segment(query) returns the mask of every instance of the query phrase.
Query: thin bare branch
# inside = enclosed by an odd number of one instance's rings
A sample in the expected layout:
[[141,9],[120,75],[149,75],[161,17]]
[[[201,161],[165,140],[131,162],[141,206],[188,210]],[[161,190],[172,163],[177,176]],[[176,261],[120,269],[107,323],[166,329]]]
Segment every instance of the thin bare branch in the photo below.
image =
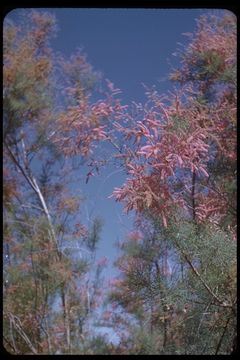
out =
[[220,306],[227,308],[231,308],[232,310],[232,305],[227,303],[219,298],[218,297],[213,291],[202,277],[189,258],[185,252],[178,246],[179,249],[186,261],[189,265],[193,272],[199,279],[205,288],[209,293],[217,302],[219,305]]
[[32,189],[36,192],[36,190],[32,181],[26,173],[23,168],[17,160],[12,152],[10,148],[6,142],[7,141],[4,141],[4,145],[5,145],[8,152],[11,158],[17,167],[25,178],[28,183]]
[[28,346],[33,353],[35,354],[39,353],[37,351],[31,342],[29,338],[24,331],[22,327],[21,321],[20,320],[17,316],[10,313],[9,312],[10,320],[10,321],[16,330]]
[[231,317],[228,317],[228,318],[225,324],[223,332],[219,340],[216,350],[215,355],[217,355],[220,349],[222,342],[223,339],[225,335],[227,328],[228,324],[230,321]]

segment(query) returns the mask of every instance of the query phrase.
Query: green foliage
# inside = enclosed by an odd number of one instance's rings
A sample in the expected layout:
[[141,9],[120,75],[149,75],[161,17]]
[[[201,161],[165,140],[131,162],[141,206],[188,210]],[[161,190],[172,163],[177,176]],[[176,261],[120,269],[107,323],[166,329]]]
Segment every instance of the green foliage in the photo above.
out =
[[[148,191],[142,191],[142,184],[146,179],[140,176],[140,190],[147,198],[147,208],[135,224],[141,235],[132,234],[120,247],[122,252],[115,264],[121,272],[109,292],[107,305],[112,305],[112,310],[105,316],[106,326],[114,327],[120,339],[118,346],[111,345],[106,335],[93,334],[93,322],[103,289],[102,275],[103,263],[94,263],[102,225],[100,217],[95,219],[87,232],[76,220],[79,215],[79,200],[69,194],[68,181],[72,174],[64,162],[70,156],[76,157],[78,147],[82,157],[88,156],[91,141],[105,138],[96,118],[111,110],[107,103],[88,104],[88,98],[97,82],[98,76],[79,51],[68,61],[53,54],[49,41],[55,32],[55,19],[48,14],[31,11],[18,26],[8,21],[4,23],[4,127],[4,251],[7,255],[4,262],[3,329],[5,346],[12,354],[82,354],[97,355],[120,354],[149,355],[203,355],[230,354],[236,334],[236,201],[235,110],[236,93],[235,38],[236,25],[232,16],[226,15],[221,21],[213,16],[209,23],[203,18],[193,41],[183,56],[182,68],[173,74],[172,79],[183,85],[190,83],[193,96],[181,103],[181,111],[172,105],[167,112],[161,103],[161,115],[171,118],[170,136],[183,134],[184,156],[201,157],[201,147],[209,145],[209,160],[206,166],[207,174],[204,179],[200,174],[193,176],[190,190],[181,198],[186,208],[180,208],[173,189],[184,191],[185,179],[172,186],[170,182],[156,194],[157,183],[164,184],[162,173],[152,181],[151,172],[146,173]],[[153,134],[138,120],[139,132],[135,144],[138,151],[143,136],[154,142],[154,132],[159,142],[157,121],[149,120],[153,125]],[[152,144],[145,147],[148,168],[162,149]],[[197,138],[199,154],[195,156],[196,148],[185,134],[191,135],[193,122],[195,134],[203,136],[203,141]],[[167,194],[172,201],[170,206],[159,197]],[[159,204],[168,212],[168,222],[162,215]],[[167,133],[164,139],[164,147],[172,146]],[[56,106],[62,98],[61,90],[65,90],[61,110]],[[166,157],[166,168],[172,164],[176,160]],[[177,157],[180,168],[183,163],[181,151]],[[205,214],[201,217],[194,216],[198,209]],[[151,211],[152,202],[159,211]],[[81,127],[74,127],[80,117]],[[120,188],[118,198],[125,196]],[[159,165],[155,163],[155,176]],[[130,190],[132,195],[135,190],[134,185]],[[58,137],[52,138],[59,131]]]
[[104,335],[96,335],[89,339],[89,340],[84,346],[82,354],[93,355],[109,355],[111,354],[111,350],[109,345],[107,337]]
[[[90,119],[88,99],[96,84],[97,74],[87,62],[85,56],[79,51],[68,61],[52,51],[50,40],[55,36],[56,24],[55,17],[43,11],[25,10],[15,23],[4,19],[4,81],[3,98],[4,162],[4,212],[5,234],[4,238],[7,255],[4,268],[4,331],[5,341],[12,354],[54,354],[57,348],[64,353],[74,353],[72,346],[77,344],[81,333],[79,323],[81,319],[81,327],[88,323],[98,304],[96,300],[98,288],[94,282],[100,273],[99,266],[95,266],[94,259],[97,244],[100,238],[101,223],[99,219],[95,220],[87,236],[84,228],[79,222],[79,198],[70,194],[70,184],[75,175],[69,159],[64,157],[63,148],[59,143],[68,131],[72,130],[69,121],[73,124],[71,105],[76,104],[83,106],[77,116],[84,114],[83,126],[75,131],[74,150],[78,147],[75,142],[77,135],[81,134],[84,138],[78,141],[83,145],[85,153],[80,155],[84,158],[92,141],[87,138],[90,132]],[[91,270],[90,282],[85,277]],[[80,229],[76,237],[75,227]],[[64,145],[69,153],[73,150]]]
[[157,330],[153,333],[146,332],[146,330],[142,329],[133,329],[133,336],[132,340],[134,345],[131,351],[132,354],[137,355],[156,355],[161,354],[161,350],[159,344],[160,344],[159,333]]
[[176,115],[175,115],[173,116],[172,117],[173,124],[172,131],[174,132],[180,130],[187,131],[189,127],[188,121],[187,120]]
[[198,59],[194,67],[196,71],[196,79],[201,80],[208,80],[218,78],[219,75],[222,70],[223,67],[225,67],[223,57],[214,50],[210,49],[211,50],[208,50],[202,54],[194,54],[193,52],[192,56]]
[[[149,114],[156,117],[156,113],[149,112],[140,125],[136,116],[136,123],[145,135],[139,137],[134,128],[131,133],[136,133],[136,148],[129,147],[129,152],[146,156],[146,162],[135,156],[126,155],[133,179],[114,191],[117,200],[124,201],[129,197],[128,209],[135,209],[139,212],[135,227],[143,233],[143,238],[127,239],[121,246],[122,253],[116,262],[122,276],[114,282],[109,299],[122,315],[121,321],[115,321],[115,329],[119,332],[123,331],[119,352],[125,354],[150,354],[213,355],[231,353],[236,335],[236,155],[236,92],[235,84],[236,68],[236,18],[228,13],[221,19],[215,16],[200,17],[196,33],[192,37],[189,46],[184,48],[181,67],[172,76],[172,80],[178,81],[181,88],[178,105],[176,100],[169,108],[161,106],[161,116],[163,111],[171,125],[163,123],[162,139],[159,140],[157,124],[151,120]],[[179,176],[177,185],[164,180],[163,168],[166,158],[168,170],[174,153],[179,160],[179,167],[184,168],[184,161],[194,157],[199,139],[192,143],[193,139],[197,133],[204,141],[199,149],[207,148],[206,172],[204,177],[193,169],[204,155],[200,150],[197,157],[193,160],[187,176]],[[169,139],[164,137],[164,129],[168,136],[170,130],[175,136],[176,142],[182,136],[181,145],[186,143],[191,147],[184,150],[179,146],[178,153]],[[147,212],[142,208],[136,188],[142,189],[145,185],[148,191],[142,192],[150,197]],[[161,200],[157,201],[166,191],[166,187],[171,194],[170,198],[171,206],[162,206]],[[171,178],[177,177],[178,168],[173,166]],[[141,139],[149,140],[146,146],[138,147]],[[157,204],[151,207],[153,194]],[[138,174],[139,162],[142,167]],[[166,156],[166,146],[170,154]],[[145,128],[145,124],[149,124],[149,129]],[[150,135],[151,129],[156,134]],[[184,95],[185,99],[179,100]]]

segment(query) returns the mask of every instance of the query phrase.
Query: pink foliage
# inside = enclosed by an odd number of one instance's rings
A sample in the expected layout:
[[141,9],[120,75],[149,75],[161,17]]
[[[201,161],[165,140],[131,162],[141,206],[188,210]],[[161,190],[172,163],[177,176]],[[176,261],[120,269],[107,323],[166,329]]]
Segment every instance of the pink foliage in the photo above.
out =
[[110,311],[105,311],[102,316],[103,320],[107,321],[111,319],[112,317],[112,312]]
[[97,266],[103,267],[107,266],[108,262],[108,260],[105,256],[101,258],[100,258],[97,263]]
[[137,230],[133,230],[135,231],[131,231],[128,235],[128,238],[133,241],[136,242],[141,241],[139,240],[143,239],[143,233],[142,235],[141,231]]

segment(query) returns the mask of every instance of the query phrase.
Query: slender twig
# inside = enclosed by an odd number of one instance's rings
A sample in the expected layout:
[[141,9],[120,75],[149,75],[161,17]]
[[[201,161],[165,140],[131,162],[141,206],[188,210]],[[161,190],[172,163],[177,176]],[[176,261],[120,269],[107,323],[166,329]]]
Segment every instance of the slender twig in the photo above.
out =
[[228,317],[228,318],[224,327],[223,333],[222,334],[219,340],[216,350],[215,355],[217,355],[219,350],[220,350],[220,349],[222,342],[223,339],[227,329],[228,324],[231,318],[232,317]]
[[195,202],[195,187],[196,177],[196,173],[194,169],[192,176],[192,193],[191,191],[192,198],[192,202],[193,220],[195,223],[196,217]]
[[58,246],[58,244],[54,228],[52,222],[52,221],[47,205],[40,189],[34,176],[31,176],[31,179],[34,185],[35,191],[37,194],[44,211],[45,214],[47,218],[50,230],[50,234],[53,241],[55,242],[56,246]]
[[[204,302],[199,301],[191,299],[188,299],[186,300],[195,304],[205,305],[206,307],[206,303]],[[211,303],[211,306],[214,306],[221,307],[221,304],[217,303]]]
[[[16,330],[25,342],[29,347],[34,354],[37,354],[37,351],[24,331],[22,327],[21,321],[20,320],[17,316],[10,313],[10,320],[14,326]],[[16,321],[17,319],[17,323]]]
[[230,304],[228,304],[220,299],[218,297],[213,291],[202,277],[189,258],[185,252],[181,248],[177,242],[175,240],[175,243],[178,249],[186,261],[189,265],[194,274],[197,276],[205,288],[208,292],[215,300],[219,305],[220,306],[226,308],[231,308],[232,310],[233,306]]
[[17,352],[13,345],[11,344],[5,336],[3,336],[3,339],[7,344],[9,346],[16,352]]
[[217,188],[212,185],[213,186],[204,185],[200,183],[197,185],[200,186],[203,188],[208,189],[213,191],[222,197],[226,201],[228,206],[230,207],[229,211],[234,215],[236,214],[236,207],[235,207],[230,203],[228,198],[227,197],[223,192],[223,191],[218,190]]
[[[48,345],[48,349],[50,356],[53,353],[51,339],[48,329],[49,329],[48,319],[47,316],[44,317],[45,327],[40,322],[40,326],[43,331],[45,334],[47,338]],[[46,326],[46,330],[45,328]]]
[[28,205],[27,203],[26,205],[22,204],[21,206],[20,204],[20,207],[34,209],[35,209],[39,210],[43,212],[45,211],[41,208],[32,204]]
[[207,345],[208,346],[211,339],[211,337],[210,337],[213,332],[214,331],[218,320],[215,320],[214,324],[210,327],[209,331],[208,335],[209,333],[207,340],[206,340],[204,348],[202,350],[202,354],[204,354],[206,349],[207,349]]
[[8,152],[13,161],[17,167],[21,172],[22,174],[25,178],[32,189],[36,192],[36,191],[35,187],[33,183],[20,164],[15,157],[11,150],[6,142],[7,141],[4,141],[4,145],[5,145]]
[[205,308],[203,314],[202,312],[202,316],[199,322],[199,324],[195,338],[196,337],[198,337],[199,333],[204,317],[204,316],[211,305],[212,301],[212,298]]
[[117,149],[120,154],[122,154],[122,151],[118,145],[113,141],[111,137],[107,136],[107,140]]
[[18,353],[17,347],[16,346],[14,337],[13,333],[12,324],[13,326],[12,320],[10,317],[10,334],[13,346],[15,352]]
[[220,299],[218,297],[212,290],[209,286],[201,276],[197,269],[194,266],[189,258],[183,250],[180,250],[186,261],[187,262],[194,273],[199,279],[205,288],[214,299],[218,302],[220,306],[230,308],[232,308],[232,305],[226,303]]

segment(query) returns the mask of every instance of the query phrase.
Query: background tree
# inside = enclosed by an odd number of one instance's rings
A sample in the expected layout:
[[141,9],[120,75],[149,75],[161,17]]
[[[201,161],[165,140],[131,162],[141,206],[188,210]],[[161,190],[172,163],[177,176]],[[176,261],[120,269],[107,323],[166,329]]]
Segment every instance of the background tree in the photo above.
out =
[[[52,51],[50,41],[56,32],[56,20],[48,13],[31,11],[23,13],[22,21],[15,23],[5,19],[4,28],[3,148],[4,182],[4,345],[9,352],[16,354],[94,353],[135,354],[230,354],[236,339],[236,69],[236,20],[233,14],[226,12],[224,16],[208,16],[198,19],[196,32],[191,35],[189,44],[181,54],[182,66],[170,75],[177,86],[171,96],[162,96],[154,89],[147,89],[147,103],[135,104],[129,111],[115,96],[120,92],[108,81],[104,98],[94,102],[92,96],[98,77],[79,50],[68,60]],[[117,153],[111,157],[125,168],[128,177],[124,185],[113,192],[114,199],[124,202],[126,211],[134,210],[137,215],[134,231],[120,247],[122,252],[116,264],[121,271],[121,278],[113,280],[110,296],[111,306],[102,316],[103,323],[114,328],[120,340],[118,347],[108,343],[105,337],[92,334],[95,311],[100,303],[101,271],[105,262],[95,263],[95,253],[101,225],[97,218],[88,230],[79,220],[81,200],[71,179],[77,179],[75,170],[88,159],[90,170],[86,176],[86,183],[106,160],[93,151],[100,141],[110,143]]]
[[[20,15],[20,21],[15,23],[5,18],[4,25],[4,65],[3,78],[4,82],[3,95],[4,106],[3,121],[4,211],[4,343],[8,351],[18,354],[31,353],[72,353],[82,331],[96,304],[97,283],[93,277],[85,276],[96,269],[96,276],[100,277],[99,268],[94,265],[94,254],[99,236],[100,225],[97,218],[89,232],[79,221],[80,196],[74,191],[71,183],[74,170],[86,160],[99,140],[104,138],[102,111],[109,105],[105,102],[90,103],[90,97],[98,77],[86,60],[86,56],[79,51],[68,61],[54,53],[50,45],[50,40],[56,33],[56,22],[53,16],[46,12],[26,11]],[[108,115],[105,110],[104,116]]]
[[[178,254],[174,262],[181,267],[182,278],[177,280],[177,289],[172,286],[171,291],[175,304],[187,302],[189,316],[184,318],[178,332],[179,338],[177,353],[207,353],[214,354],[231,352],[236,326],[236,152],[236,20],[233,14],[227,12],[224,17],[208,16],[199,19],[197,30],[191,37],[189,45],[182,52],[182,67],[171,74],[171,79],[179,84],[171,98],[164,98],[154,89],[147,89],[148,100],[145,105],[137,105],[127,118],[127,125],[117,124],[116,128],[123,134],[125,141],[125,152],[121,153],[128,176],[126,183],[120,188],[115,189],[113,195],[117,201],[124,201],[126,211],[134,209],[144,220],[147,212],[158,223],[164,235],[159,244],[166,242]],[[225,286],[230,278],[230,288]],[[175,299],[176,290],[180,301]],[[126,273],[123,282],[127,281],[128,277]],[[160,272],[160,280],[164,276]]]
[[[113,313],[122,313],[122,321],[112,315],[109,321],[119,332],[122,343],[122,350],[124,353],[141,354],[153,354],[168,353],[172,348],[170,344],[169,324],[170,316],[173,312],[173,301],[171,293],[174,288],[174,269],[172,269],[166,257],[166,253],[171,251],[165,240],[159,224],[154,226],[149,215],[145,219],[141,226],[141,230],[130,233],[128,239],[119,246],[123,254],[117,260],[116,265],[120,271],[121,277],[112,283],[112,290],[109,296],[109,299],[114,309]],[[123,330],[119,329],[123,326]]]

